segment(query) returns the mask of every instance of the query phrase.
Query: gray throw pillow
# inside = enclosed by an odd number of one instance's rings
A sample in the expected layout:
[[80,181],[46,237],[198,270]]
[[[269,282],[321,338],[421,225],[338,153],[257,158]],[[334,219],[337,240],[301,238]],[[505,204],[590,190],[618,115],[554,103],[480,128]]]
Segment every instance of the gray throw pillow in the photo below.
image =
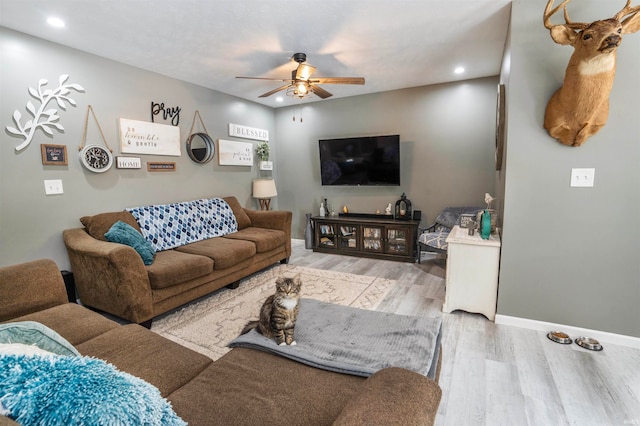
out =
[[77,356],[81,355],[69,342],[53,330],[40,323],[33,321],[23,321],[21,322],[13,322],[0,324],[0,343],[19,343],[29,345],[34,345],[44,350],[60,355]]

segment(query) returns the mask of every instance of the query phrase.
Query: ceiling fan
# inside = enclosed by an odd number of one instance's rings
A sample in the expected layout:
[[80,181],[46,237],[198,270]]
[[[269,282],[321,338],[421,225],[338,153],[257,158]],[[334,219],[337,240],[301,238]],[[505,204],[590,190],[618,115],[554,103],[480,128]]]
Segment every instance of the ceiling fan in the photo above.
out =
[[293,71],[290,79],[267,78],[257,77],[237,77],[235,78],[280,81],[288,82],[287,84],[265,93],[258,97],[267,97],[280,91],[285,90],[287,95],[301,99],[313,93],[323,99],[329,98],[332,94],[319,86],[317,84],[353,84],[362,85],[365,83],[365,79],[361,77],[326,77],[310,78],[316,68],[306,63],[306,53],[294,53],[292,59],[300,65]]

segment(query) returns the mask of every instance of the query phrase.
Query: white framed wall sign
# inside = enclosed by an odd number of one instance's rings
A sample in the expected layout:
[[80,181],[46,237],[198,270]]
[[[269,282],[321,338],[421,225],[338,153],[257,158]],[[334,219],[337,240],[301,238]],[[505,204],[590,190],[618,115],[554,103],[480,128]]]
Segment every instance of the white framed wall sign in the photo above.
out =
[[132,157],[116,156],[116,168],[121,169],[141,169],[141,159],[138,157]]
[[220,139],[218,141],[218,155],[219,165],[253,166],[253,143],[232,141]]
[[269,141],[269,134],[268,130],[255,128],[236,124],[229,123],[229,136],[237,137],[247,139],[257,140],[264,141]]
[[125,119],[120,118],[120,147],[122,153],[127,153],[156,155],[181,156],[180,145],[180,132],[179,127],[170,125]]

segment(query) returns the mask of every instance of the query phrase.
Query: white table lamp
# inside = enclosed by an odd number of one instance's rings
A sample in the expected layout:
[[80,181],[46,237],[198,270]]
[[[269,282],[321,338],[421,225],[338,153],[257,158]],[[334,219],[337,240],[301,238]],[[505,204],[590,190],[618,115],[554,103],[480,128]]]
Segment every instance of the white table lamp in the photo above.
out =
[[260,209],[263,210],[270,210],[270,199],[277,196],[277,192],[274,179],[254,179],[252,182],[252,188],[253,198],[259,199]]

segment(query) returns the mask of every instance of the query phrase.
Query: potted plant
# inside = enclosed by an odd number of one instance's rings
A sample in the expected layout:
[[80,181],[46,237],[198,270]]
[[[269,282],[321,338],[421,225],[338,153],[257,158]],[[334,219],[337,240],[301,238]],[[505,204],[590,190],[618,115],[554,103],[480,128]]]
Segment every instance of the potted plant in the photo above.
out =
[[256,155],[260,160],[259,164],[260,170],[272,170],[273,165],[271,161],[269,161],[270,147],[267,141],[262,141],[257,144],[256,149]]

